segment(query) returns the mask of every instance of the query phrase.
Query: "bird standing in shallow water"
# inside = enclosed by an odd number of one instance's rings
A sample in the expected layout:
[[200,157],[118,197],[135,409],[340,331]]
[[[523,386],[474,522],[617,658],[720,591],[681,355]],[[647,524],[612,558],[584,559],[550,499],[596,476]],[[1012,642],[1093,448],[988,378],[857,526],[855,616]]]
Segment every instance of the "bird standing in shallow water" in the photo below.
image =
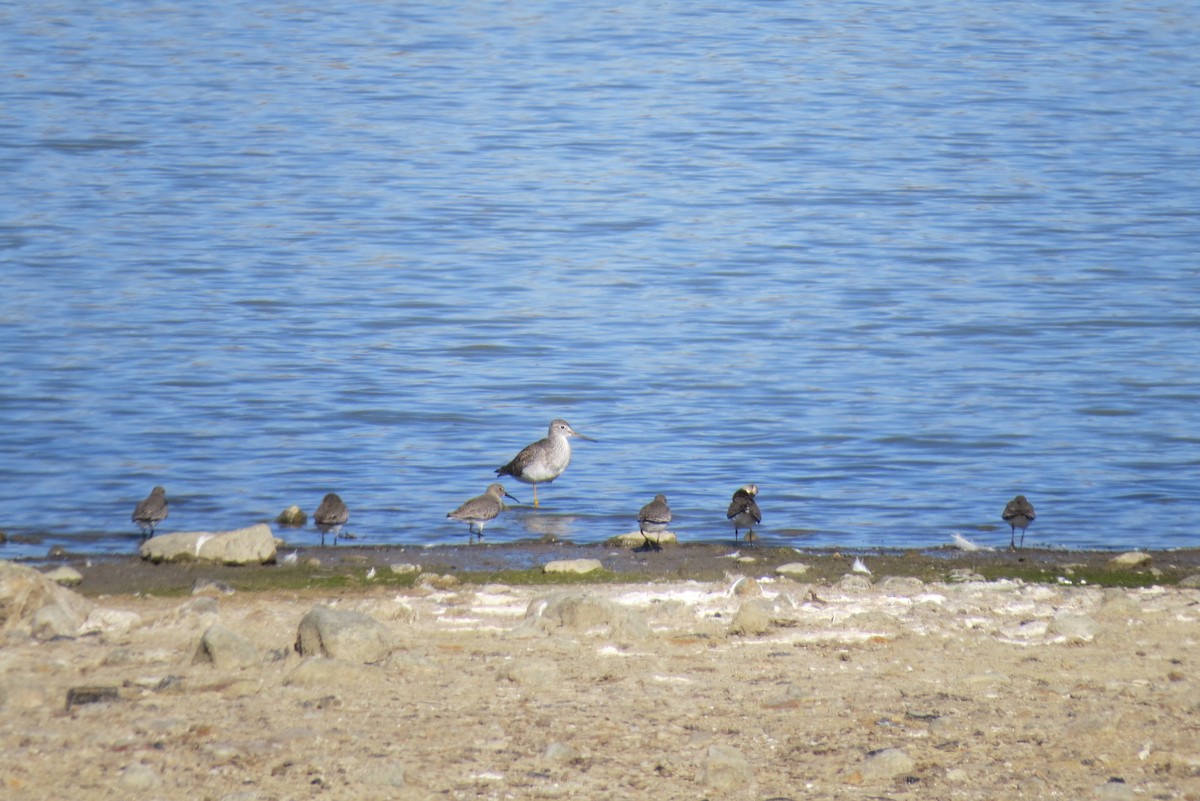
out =
[[664,494],[657,494],[653,500],[641,508],[638,515],[639,529],[644,538],[644,542],[641,548],[656,551],[661,550],[661,544],[656,540],[651,540],[647,533],[659,533],[665,530],[672,519],[672,514]]
[[532,484],[534,488],[534,508],[538,507],[537,484],[542,483],[550,483],[568,467],[571,457],[570,437],[577,437],[590,441],[596,440],[575,431],[564,419],[555,419],[550,423],[546,437],[525,447],[507,464],[494,471],[499,476],[510,476],[523,483]]
[[155,486],[149,496],[138,503],[131,517],[132,522],[136,523],[140,528],[143,536],[153,537],[155,528],[163,520],[168,517],[168,504],[165,494],[165,489],[161,486]]
[[[1009,547],[1014,550],[1023,545],[1026,528],[1035,520],[1036,514],[1033,506],[1024,495],[1016,495],[1006,506],[1002,514],[1002,519],[1010,524],[1012,536]],[[1019,547],[1015,541],[1015,531],[1018,527],[1022,529],[1022,536]]]
[[[334,536],[334,544],[335,546],[342,527],[348,520],[349,514],[348,509],[340,497],[335,493],[327,493],[314,513],[314,522],[322,536],[322,545],[324,545],[326,533],[332,531]],[[351,540],[355,538],[347,535]]]
[[744,527],[748,529],[746,542],[751,542],[755,537],[753,530],[754,525],[761,523],[761,513],[755,498],[759,492],[756,484],[747,484],[735,491],[727,510],[727,517],[735,527],[735,543],[737,542],[740,528]]
[[519,503],[518,499],[506,492],[504,487],[497,482],[489,486],[484,494],[470,499],[446,516],[469,524],[469,542],[471,535],[477,534],[474,527],[478,526],[478,537],[482,541],[484,524],[496,518],[505,508],[502,498],[507,497]]

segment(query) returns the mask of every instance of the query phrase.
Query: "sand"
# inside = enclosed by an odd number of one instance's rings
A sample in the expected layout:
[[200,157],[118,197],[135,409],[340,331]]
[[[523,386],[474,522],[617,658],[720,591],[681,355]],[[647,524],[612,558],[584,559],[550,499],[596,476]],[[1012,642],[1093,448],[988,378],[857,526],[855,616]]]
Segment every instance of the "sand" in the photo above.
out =
[[[850,559],[813,556],[813,576],[778,577],[772,569],[785,555],[748,564],[729,560],[720,577],[624,579],[621,574],[567,586],[466,583],[431,570],[418,582],[388,583],[380,562],[346,550],[337,560],[365,569],[353,586],[168,594],[166,589],[87,593],[108,622],[94,634],[43,641],[13,631],[0,648],[0,789],[13,799],[602,799],[866,799],[898,797],[952,799],[1200,799],[1200,688],[1197,684],[1200,590],[1173,586],[1095,588],[1061,575],[1043,583],[1019,579],[939,581],[880,571],[881,560],[863,559],[871,574],[849,572]],[[317,605],[368,615],[395,637],[388,653],[372,663],[296,654],[298,622]],[[201,638],[216,624],[252,645],[254,660],[241,667],[195,659]],[[172,587],[204,570],[179,567]],[[129,564],[133,576],[164,577]]]

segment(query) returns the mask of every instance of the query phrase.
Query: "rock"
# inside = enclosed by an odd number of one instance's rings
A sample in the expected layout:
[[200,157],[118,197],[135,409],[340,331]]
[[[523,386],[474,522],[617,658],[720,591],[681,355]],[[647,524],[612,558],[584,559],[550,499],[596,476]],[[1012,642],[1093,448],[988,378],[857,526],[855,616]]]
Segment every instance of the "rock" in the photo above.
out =
[[141,763],[135,763],[128,766],[122,771],[119,781],[120,786],[125,790],[135,792],[145,792],[154,790],[162,786],[162,778],[157,771],[150,767]]
[[898,596],[907,596],[920,594],[925,588],[925,583],[916,577],[898,576],[888,576],[878,585],[880,590],[889,595]]
[[388,628],[373,618],[357,612],[338,610],[318,604],[300,622],[295,649],[303,656],[323,656],[347,661],[368,663],[383,660],[396,646],[396,639]]
[[1064,639],[1071,642],[1087,642],[1093,640],[1099,628],[1095,620],[1086,615],[1064,611],[1058,613],[1048,625],[1046,634],[1049,639]]
[[771,628],[773,609],[768,602],[758,599],[751,599],[742,603],[729,627],[729,634],[741,636],[756,636],[764,634]]
[[1123,780],[1115,778],[1110,778],[1107,782],[1095,788],[1094,796],[1101,801],[1134,801],[1136,795],[1133,788]]
[[[618,535],[609,539],[606,544],[615,546],[636,547],[642,546],[647,539],[639,530]],[[661,545],[673,545],[678,543],[677,535],[669,531],[651,532],[649,538],[651,542],[656,542]]]
[[749,761],[735,748],[725,745],[711,745],[708,750],[697,776],[697,783],[712,790],[723,792],[745,791],[753,781],[753,775]]
[[398,563],[390,566],[391,571],[395,574],[400,575],[406,575],[414,573],[419,573],[421,569],[419,565],[408,563]]
[[850,573],[843,576],[836,585],[841,591],[849,593],[861,593],[871,591],[874,586],[871,581],[866,575]]
[[121,637],[134,628],[141,625],[141,618],[137,613],[125,610],[95,608],[90,613],[79,629],[79,635],[86,635],[99,634],[113,637]]
[[59,604],[53,603],[42,607],[34,613],[31,623],[31,633],[34,638],[41,640],[49,640],[58,637],[77,637],[83,622]]
[[793,577],[802,576],[809,572],[811,568],[807,564],[796,562],[781,564],[775,568],[775,574]]
[[510,632],[509,636],[520,638],[535,636],[539,633],[549,633],[564,629],[573,632],[587,634],[606,634],[614,637],[635,640],[643,639],[649,635],[649,630],[641,619],[633,616],[619,605],[611,601],[584,593],[560,592],[532,600],[527,609],[523,624]]
[[889,748],[869,753],[860,770],[864,780],[871,781],[887,780],[911,771],[915,765],[914,760],[901,749],[895,748]]
[[1150,564],[1152,557],[1149,553],[1135,551],[1121,554],[1109,560],[1109,565],[1116,569],[1130,569],[1144,566]]
[[307,514],[297,505],[291,505],[285,509],[276,517],[274,522],[287,527],[302,527],[306,525],[308,520]]
[[0,634],[15,632],[31,634],[35,614],[44,607],[57,606],[58,610],[45,613],[40,624],[43,628],[52,624],[56,633],[51,636],[62,634],[73,635],[75,631],[67,633],[71,622],[77,630],[94,607],[92,603],[75,593],[60,586],[36,570],[0,559]]
[[555,560],[544,565],[543,569],[544,573],[565,573],[584,574],[603,569],[603,564],[597,559],[581,559],[568,560]]
[[220,669],[233,669],[253,666],[262,663],[262,655],[256,646],[238,633],[222,625],[216,624],[209,627],[202,636],[193,658],[193,663],[209,663]]
[[542,755],[542,759],[548,762],[563,764],[573,762],[579,759],[579,754],[575,749],[564,743],[556,741],[549,744],[546,748]]
[[72,567],[66,565],[62,565],[43,574],[47,578],[57,583],[62,586],[74,586],[82,583],[84,577],[80,572]]
[[1200,573],[1193,574],[1184,578],[1179,582],[1178,586],[1186,588],[1200,588]]
[[206,561],[232,565],[274,563],[276,556],[276,542],[269,525],[262,523],[250,527],[224,532],[192,532],[167,534],[153,537],[143,542],[139,550],[142,558],[155,563],[169,562]]
[[734,581],[731,590],[734,597],[762,597],[763,593],[761,586],[757,580],[751,577],[740,577]]
[[361,774],[360,779],[364,784],[395,788],[403,788],[405,784],[405,772],[403,766],[397,763],[386,763],[370,766]]

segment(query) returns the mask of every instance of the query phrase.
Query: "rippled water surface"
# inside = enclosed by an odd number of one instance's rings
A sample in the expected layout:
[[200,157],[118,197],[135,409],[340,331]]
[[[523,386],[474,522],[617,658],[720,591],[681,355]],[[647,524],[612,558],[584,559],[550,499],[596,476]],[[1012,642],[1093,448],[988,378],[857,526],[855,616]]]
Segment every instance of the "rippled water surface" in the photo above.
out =
[[[341,493],[360,543],[465,543],[465,527],[444,517],[558,416],[592,437],[534,511],[530,486],[506,484],[525,503],[486,529],[493,543],[550,533],[586,543],[635,528],[637,508],[664,491],[683,540],[729,538],[724,509],[737,485],[758,483],[765,541],[810,546],[900,547],[945,544],[955,534],[1006,546],[1001,508],[1020,491],[1039,509],[1028,542],[1065,548],[1200,545],[1200,28],[1193,3],[796,2],[792,3],[468,3],[200,4],[119,0],[9,5],[0,9],[0,526],[10,538],[0,557],[41,555],[54,543],[85,551],[132,551],[140,540],[129,513],[154,484],[166,485],[172,506],[165,530],[223,529],[271,518],[292,502],[311,512],[327,490]],[[318,542],[312,529],[281,533],[294,542]]]

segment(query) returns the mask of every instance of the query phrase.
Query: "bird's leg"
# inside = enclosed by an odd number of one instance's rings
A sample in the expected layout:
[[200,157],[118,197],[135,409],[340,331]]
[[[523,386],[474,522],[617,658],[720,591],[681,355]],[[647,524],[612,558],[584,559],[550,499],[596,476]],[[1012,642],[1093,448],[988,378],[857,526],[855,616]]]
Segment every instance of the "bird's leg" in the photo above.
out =
[[538,509],[539,504],[536,487],[538,486],[534,482],[533,486],[534,500],[533,506]]
[[1026,531],[1026,529],[1023,529],[1022,533],[1022,537],[1020,541],[1020,547],[1023,547],[1023,542]]
[[1015,527],[1011,528],[1010,546],[1010,550],[1016,550],[1017,548],[1015,540]]

